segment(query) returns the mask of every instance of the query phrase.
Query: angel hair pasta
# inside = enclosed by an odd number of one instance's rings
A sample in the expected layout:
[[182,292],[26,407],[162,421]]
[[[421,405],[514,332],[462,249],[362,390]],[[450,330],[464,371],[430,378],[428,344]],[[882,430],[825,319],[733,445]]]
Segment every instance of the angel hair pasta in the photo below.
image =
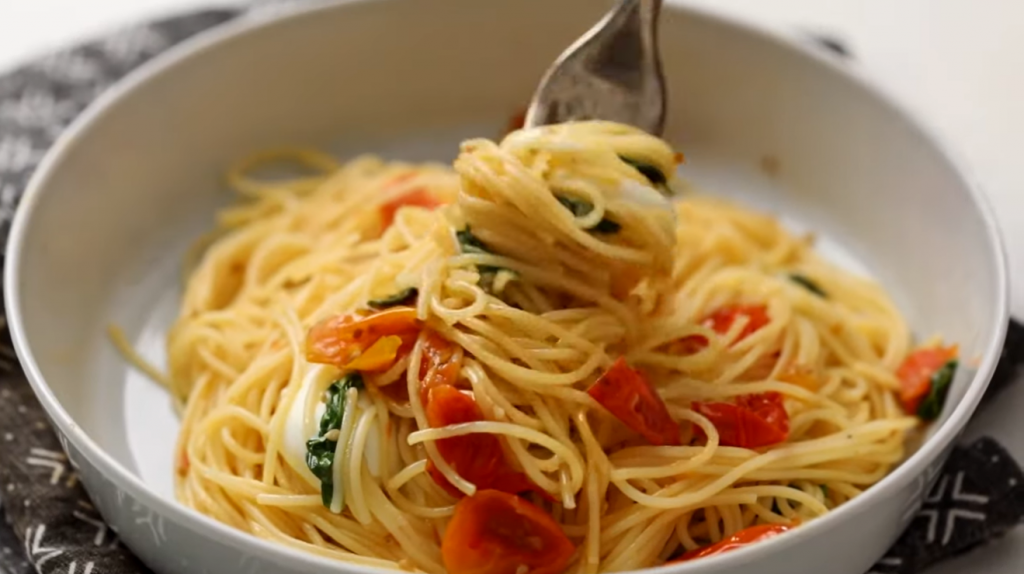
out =
[[[710,197],[669,198],[680,156],[663,141],[628,126],[604,122],[582,122],[515,131],[498,144],[482,139],[464,142],[454,166],[404,164],[364,156],[342,165],[317,152],[289,151],[261,156],[232,170],[229,178],[244,200],[219,214],[219,228],[190,272],[179,318],[168,336],[170,390],[184,406],[177,456],[177,495],[184,504],[258,537],[347,562],[435,573],[548,574],[628,570],[695,558],[794,528],[861,494],[903,458],[905,433],[941,408],[941,393],[955,367],[956,349],[932,345],[911,353],[909,329],[882,289],[817,257],[810,238],[790,234],[775,219]],[[260,164],[294,162],[313,174],[286,180],[257,178]]]

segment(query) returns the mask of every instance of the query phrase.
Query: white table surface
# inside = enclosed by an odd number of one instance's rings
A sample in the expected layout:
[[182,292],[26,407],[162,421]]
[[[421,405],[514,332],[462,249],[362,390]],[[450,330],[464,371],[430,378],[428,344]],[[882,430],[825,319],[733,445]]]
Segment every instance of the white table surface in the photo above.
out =
[[[717,0],[683,0],[688,3],[733,14],[741,18],[763,22],[785,32],[825,31],[847,42],[862,67],[892,94],[913,106],[966,160],[995,206],[1009,249],[1013,284],[1024,284],[1024,173],[1020,140],[1024,137],[1024,4],[1021,0]],[[31,56],[132,21],[213,4],[233,4],[232,0],[0,0],[0,73]],[[952,574],[963,571],[1009,574],[1024,572],[1024,528],[1018,528],[1011,536],[987,548],[930,570],[930,574]],[[985,420],[974,423],[968,434],[992,433],[1009,446],[1019,460],[1024,462],[1024,424],[1017,423],[1018,413],[1024,412],[1024,385],[1018,385],[985,412]],[[1012,295],[1012,313],[1024,318],[1024,289]]]

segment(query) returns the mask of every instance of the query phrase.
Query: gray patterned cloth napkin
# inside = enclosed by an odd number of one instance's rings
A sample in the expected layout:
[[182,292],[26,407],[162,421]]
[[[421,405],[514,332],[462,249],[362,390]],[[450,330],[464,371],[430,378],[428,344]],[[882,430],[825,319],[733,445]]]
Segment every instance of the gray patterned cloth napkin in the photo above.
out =
[[[78,482],[44,413],[25,380],[11,348],[9,336],[0,315],[0,491],[6,522],[0,524],[0,569],[9,574],[141,574],[151,572],[120,543],[91,505],[87,494]],[[11,220],[26,183],[42,156],[68,123],[100,93],[132,69],[180,41],[249,11],[225,9],[204,11],[127,29],[102,39],[50,55],[0,77],[0,254],[5,246]],[[985,438],[956,448],[910,528],[872,571],[877,574],[915,574],[934,563],[965,552],[1000,536],[1020,524],[1024,515],[1024,476],[1012,457],[994,440]],[[1018,378],[1018,366],[1024,362],[1024,327],[1014,322],[990,394]],[[843,57],[849,56],[843,45],[827,38],[819,38],[819,43]],[[279,9],[281,0],[267,0],[253,9]]]

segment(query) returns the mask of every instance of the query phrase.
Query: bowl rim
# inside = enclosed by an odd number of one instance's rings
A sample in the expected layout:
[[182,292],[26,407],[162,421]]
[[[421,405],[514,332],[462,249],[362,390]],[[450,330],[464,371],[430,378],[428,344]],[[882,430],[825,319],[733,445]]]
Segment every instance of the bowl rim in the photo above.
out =
[[[246,553],[277,563],[286,560],[293,565],[314,571],[380,574],[381,569],[330,559],[257,538],[156,493],[139,476],[129,471],[94,441],[74,421],[47,384],[33,354],[23,324],[19,280],[23,257],[23,246],[39,202],[69,151],[101,120],[141,86],[176,67],[186,65],[229,42],[322,13],[364,4],[409,1],[405,0],[334,0],[312,5],[290,6],[272,18],[250,13],[201,32],[163,52],[116,82],[71,123],[47,152],[29,180],[11,226],[6,253],[3,286],[8,323],[16,352],[36,395],[58,429],[107,480],[167,518],[189,530]],[[994,258],[996,283],[994,321],[981,361],[961,401],[933,435],[910,456],[860,496],[804,526],[767,541],[694,562],[644,568],[638,571],[662,574],[690,574],[702,569],[723,570],[797,545],[864,511],[884,492],[898,490],[920,475],[961,432],[983,397],[1000,356],[1009,317],[1008,257],[993,207],[959,153],[918,115],[857,67],[772,26],[712,8],[691,5],[685,0],[669,0],[664,8],[756,38],[819,64],[822,73],[835,73],[903,119],[916,134],[930,144],[958,177],[984,224],[990,253]]]

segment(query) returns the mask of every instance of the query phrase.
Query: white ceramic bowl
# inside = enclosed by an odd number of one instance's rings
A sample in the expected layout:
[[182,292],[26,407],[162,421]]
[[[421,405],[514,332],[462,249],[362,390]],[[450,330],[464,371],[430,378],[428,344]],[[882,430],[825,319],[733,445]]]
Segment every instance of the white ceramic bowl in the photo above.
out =
[[[590,0],[381,0],[338,3],[267,22],[237,21],[181,46],[139,72],[98,103],[62,138],[32,181],[10,238],[5,283],[10,324],[27,373],[102,515],[141,558],[160,574],[255,572],[298,574],[368,571],[287,550],[228,528],[177,504],[172,497],[172,447],[178,424],[163,392],[127,366],[103,335],[107,323],[120,323],[145,354],[161,362],[164,334],[178,304],[178,265],[187,245],[212,224],[214,209],[230,200],[218,182],[225,165],[247,152],[288,143],[321,143],[341,153],[372,151],[407,159],[451,159],[462,137],[498,134],[507,117],[527,100],[547,64],[606,7]],[[916,453],[863,496],[790,534],[736,552],[671,568],[675,572],[786,574],[861,574],[882,554],[907,524],[986,387],[1005,333],[1007,286],[1000,240],[983,199],[934,139],[897,106],[838,61],[808,44],[671,4],[664,12],[662,41],[670,94],[668,138],[688,155],[684,175],[706,189],[773,212],[792,225],[819,231],[823,249],[843,264],[871,273],[887,286],[919,335],[941,332],[970,358],[956,380],[941,421]]]

